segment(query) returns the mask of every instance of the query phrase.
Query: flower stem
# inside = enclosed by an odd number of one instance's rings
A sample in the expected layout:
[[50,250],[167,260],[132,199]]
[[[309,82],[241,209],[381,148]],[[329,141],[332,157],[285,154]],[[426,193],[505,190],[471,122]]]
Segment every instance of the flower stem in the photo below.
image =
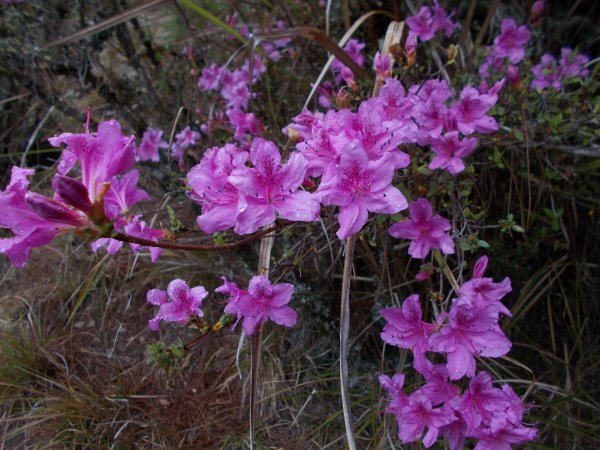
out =
[[[251,377],[249,435],[250,439],[250,449],[254,449],[254,433],[256,422],[256,412],[257,392],[260,364],[261,349],[262,343],[263,324],[261,323],[254,334],[251,339]],[[263,234],[267,236],[261,242],[259,253],[259,257],[258,272],[264,276],[268,277],[270,265],[271,252],[274,242],[274,235],[271,233],[274,227],[265,227],[266,233]]]
[[341,299],[340,316],[340,384],[345,426],[348,446],[350,450],[356,450],[356,446],[353,434],[348,387],[348,341],[350,321],[350,313],[349,300],[351,277],[352,268],[356,239],[356,234],[346,238],[346,240]]
[[432,251],[435,258],[441,268],[443,273],[456,293],[459,291],[459,286],[457,281],[452,272],[452,271],[446,262],[439,250],[432,250]]

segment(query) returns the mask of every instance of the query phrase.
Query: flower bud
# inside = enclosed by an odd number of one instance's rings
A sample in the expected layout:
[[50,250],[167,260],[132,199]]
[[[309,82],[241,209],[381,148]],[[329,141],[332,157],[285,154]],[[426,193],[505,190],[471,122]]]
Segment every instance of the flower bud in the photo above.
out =
[[289,138],[292,143],[297,143],[301,141],[302,139],[302,135],[295,129],[291,127],[287,127],[286,130],[287,134]]
[[53,180],[53,186],[54,190],[61,198],[67,204],[76,208],[85,213],[89,212],[92,206],[87,188],[80,182],[72,178],[60,175],[56,175]]
[[54,222],[72,225],[78,227],[86,224],[80,215],[59,202],[34,192],[28,192],[26,195],[25,200],[30,209],[37,215],[42,218]]

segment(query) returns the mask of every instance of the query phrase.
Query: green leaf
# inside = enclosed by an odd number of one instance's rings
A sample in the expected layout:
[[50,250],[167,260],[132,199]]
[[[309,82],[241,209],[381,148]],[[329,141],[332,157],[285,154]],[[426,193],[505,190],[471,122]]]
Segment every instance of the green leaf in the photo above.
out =
[[548,124],[548,125],[554,133],[558,133],[558,128],[563,118],[562,112],[560,112],[556,115],[551,117],[547,117],[546,120]]
[[220,28],[224,31],[233,36],[244,44],[247,43],[246,39],[234,28],[221,20],[215,16],[205,9],[196,4],[190,0],[179,0],[179,3],[191,10],[195,12],[214,25]]
[[513,128],[512,131],[513,135],[517,140],[521,141],[525,138],[524,137],[522,133],[519,129],[515,128]]
[[477,245],[480,247],[484,248],[488,248],[490,247],[488,243],[486,241],[482,240],[477,240]]
[[516,224],[512,226],[512,230],[519,233],[524,233],[525,230],[519,225]]
[[227,242],[225,241],[226,233],[224,232],[218,232],[213,235],[213,241],[215,245],[223,245]]

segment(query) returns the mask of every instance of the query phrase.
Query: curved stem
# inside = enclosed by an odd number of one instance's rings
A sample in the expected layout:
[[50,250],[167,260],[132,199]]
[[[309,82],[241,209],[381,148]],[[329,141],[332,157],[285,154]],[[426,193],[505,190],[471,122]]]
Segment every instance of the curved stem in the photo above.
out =
[[346,433],[348,446],[350,450],[356,450],[356,446],[353,434],[348,387],[348,363],[347,359],[348,353],[348,341],[350,322],[350,313],[349,300],[351,277],[352,268],[356,239],[356,235],[352,235],[346,239],[345,258],[344,263],[342,289],[341,297],[340,318],[340,382],[343,410]]
[[254,234],[248,237],[235,242],[219,245],[204,245],[181,243],[166,241],[154,241],[147,239],[137,237],[118,232],[108,237],[123,242],[136,244],[148,247],[154,247],[179,250],[200,251],[217,251],[235,249],[260,238],[269,234],[277,230],[293,224],[294,222],[284,221]]

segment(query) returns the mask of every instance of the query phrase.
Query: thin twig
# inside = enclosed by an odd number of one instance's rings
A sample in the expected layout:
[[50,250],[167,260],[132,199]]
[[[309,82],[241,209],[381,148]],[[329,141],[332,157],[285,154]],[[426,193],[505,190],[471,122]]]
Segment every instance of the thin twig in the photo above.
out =
[[129,21],[131,18],[136,17],[148,11],[153,8],[161,6],[169,0],[153,0],[115,15],[99,23],[83,29],[69,36],[51,42],[42,46],[42,51],[56,46],[68,44],[111,28],[119,24]]
[[25,167],[27,157],[28,153],[36,138],[40,130],[51,114],[55,108],[54,106],[50,106],[47,112],[43,118],[38,124],[33,133],[30,137],[28,141],[27,147],[23,153],[21,160],[21,167]]
[[191,244],[163,241],[154,241],[147,239],[137,237],[118,232],[110,236],[111,238],[119,241],[141,245],[142,246],[163,248],[177,250],[202,251],[216,251],[236,249],[259,238],[263,237],[281,228],[292,225],[293,222],[286,221],[277,224],[269,228],[256,233],[248,237],[235,242],[219,245],[205,245]]
[[356,450],[356,445],[354,440],[348,388],[348,341],[350,322],[350,313],[349,300],[352,266],[356,241],[356,234],[346,238],[345,255],[341,296],[340,317],[340,382],[343,410],[347,441],[350,450]]

